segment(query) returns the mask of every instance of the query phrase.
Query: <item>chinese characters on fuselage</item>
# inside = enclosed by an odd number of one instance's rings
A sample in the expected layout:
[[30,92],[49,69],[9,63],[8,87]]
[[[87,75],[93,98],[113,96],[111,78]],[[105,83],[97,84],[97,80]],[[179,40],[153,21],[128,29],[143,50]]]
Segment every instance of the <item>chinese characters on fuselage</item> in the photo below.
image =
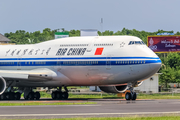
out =
[[43,50],[37,49],[22,49],[24,50],[18,49],[19,50],[15,49],[10,50],[12,49],[10,49],[6,51],[6,55],[5,56],[9,55],[8,54],[12,56],[15,55],[21,56],[26,55],[34,55],[32,54],[37,55],[40,50],[42,52],[39,54],[43,55],[45,53],[47,55],[48,55],[51,49],[51,48],[46,49],[48,50],[42,49]]

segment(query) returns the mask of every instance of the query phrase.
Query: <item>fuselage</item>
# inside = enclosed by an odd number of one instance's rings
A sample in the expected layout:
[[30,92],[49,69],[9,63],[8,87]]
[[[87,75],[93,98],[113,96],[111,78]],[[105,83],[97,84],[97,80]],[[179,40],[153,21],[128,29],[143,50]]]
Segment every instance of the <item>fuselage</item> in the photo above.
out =
[[47,81],[43,81],[39,80],[35,81],[28,81],[20,80],[20,82],[16,83],[15,86],[30,86],[49,87],[66,86],[70,86],[75,85],[80,86],[87,85],[85,86],[98,85],[113,85],[126,83],[136,81],[143,80],[151,76],[158,71],[161,65],[161,61],[157,55],[153,52],[143,43],[141,39],[131,36],[98,36],[96,37],[73,37],[57,39],[44,42],[36,44],[24,45],[16,45],[0,46],[0,70],[9,70],[26,71],[43,68],[49,69],[53,71],[56,75],[51,80]]

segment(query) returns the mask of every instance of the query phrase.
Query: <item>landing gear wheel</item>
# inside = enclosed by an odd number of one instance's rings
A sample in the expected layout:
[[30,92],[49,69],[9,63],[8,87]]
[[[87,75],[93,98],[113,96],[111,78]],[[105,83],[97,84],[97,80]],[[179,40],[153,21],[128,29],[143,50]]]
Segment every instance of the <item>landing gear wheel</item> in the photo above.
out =
[[30,92],[28,96],[29,101],[30,100],[34,100],[34,92]]
[[62,95],[62,99],[66,99],[64,100],[68,99],[69,94],[67,93],[69,92],[63,92]]
[[40,98],[40,93],[39,92],[35,92],[34,94],[34,98],[37,100],[41,99]]
[[1,100],[6,100],[6,93],[3,93],[1,96]]
[[28,96],[25,97],[24,95],[24,99],[27,100],[28,100]]
[[20,92],[16,92],[14,96],[15,96],[15,100],[20,100],[21,96],[21,93]]
[[127,92],[125,95],[125,99],[128,100],[132,99],[131,98],[131,93]]
[[54,92],[53,91],[51,95],[53,100],[57,99],[56,95],[57,97],[57,91]]
[[14,98],[14,93],[12,92],[7,92],[6,95],[6,99],[9,100],[13,100]]
[[62,94],[63,93],[58,91],[56,96],[58,100],[61,100],[63,98]]
[[137,96],[135,91],[132,95],[132,100],[136,100]]
[[10,100],[15,100],[15,93],[13,92],[8,93],[10,94]]

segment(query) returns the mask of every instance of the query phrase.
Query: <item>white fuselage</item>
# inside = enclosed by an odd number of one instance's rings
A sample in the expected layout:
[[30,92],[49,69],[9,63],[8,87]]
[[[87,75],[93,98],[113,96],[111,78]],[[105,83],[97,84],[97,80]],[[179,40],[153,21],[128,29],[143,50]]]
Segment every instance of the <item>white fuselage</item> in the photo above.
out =
[[110,85],[121,84],[136,81],[143,80],[151,76],[158,71],[161,65],[161,61],[155,53],[151,51],[148,47],[141,42],[142,40],[136,37],[130,36],[101,36],[96,37],[72,37],[52,40],[36,44],[26,45],[16,45],[0,46],[0,70],[5,70],[28,71],[38,69],[48,69],[53,71],[56,75],[52,75],[52,79],[46,81],[42,81],[38,79],[33,81],[23,80],[19,80],[14,86],[56,87],[61,86],[80,86],[87,85],[85,86],[98,85]]

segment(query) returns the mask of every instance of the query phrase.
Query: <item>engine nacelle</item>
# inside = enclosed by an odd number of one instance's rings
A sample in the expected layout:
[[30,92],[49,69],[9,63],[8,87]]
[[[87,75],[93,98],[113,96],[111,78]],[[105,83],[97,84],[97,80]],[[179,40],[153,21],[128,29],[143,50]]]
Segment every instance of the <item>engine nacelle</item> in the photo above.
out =
[[127,85],[124,85],[120,86],[99,86],[100,89],[105,92],[110,93],[120,93],[125,92],[128,88],[128,86]]
[[[105,92],[110,93],[121,93],[125,92],[128,88],[128,86],[126,85],[121,85],[117,86],[99,86],[100,89]],[[133,86],[133,87],[137,87],[141,85],[143,82],[144,81],[140,81],[136,82]]]
[[0,95],[3,94],[6,88],[6,83],[5,79],[0,76]]

